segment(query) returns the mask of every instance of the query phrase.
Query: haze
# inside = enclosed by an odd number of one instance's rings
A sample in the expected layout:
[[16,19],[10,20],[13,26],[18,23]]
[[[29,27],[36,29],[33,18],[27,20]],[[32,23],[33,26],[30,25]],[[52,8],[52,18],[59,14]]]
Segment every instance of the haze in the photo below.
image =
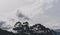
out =
[[[60,29],[60,9],[59,11],[60,7],[58,6],[60,6],[59,2],[60,4],[60,0],[0,0],[0,21],[6,21],[6,24],[9,25],[9,23],[12,27],[13,26],[15,22],[20,21],[20,18],[19,20],[20,16],[19,18],[15,15],[18,14],[17,10],[18,11],[19,9],[19,14],[20,12],[21,13],[26,17],[30,19],[32,19],[28,21],[32,24],[31,25],[36,23],[40,23],[47,27],[51,28],[52,29]],[[24,20],[23,18],[22,20]]]

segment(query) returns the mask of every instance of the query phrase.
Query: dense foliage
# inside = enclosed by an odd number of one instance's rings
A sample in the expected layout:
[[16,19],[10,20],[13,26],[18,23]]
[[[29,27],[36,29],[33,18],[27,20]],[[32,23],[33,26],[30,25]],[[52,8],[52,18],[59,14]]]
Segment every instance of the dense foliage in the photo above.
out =
[[47,28],[44,26],[40,24],[36,24],[32,26],[31,25],[30,27],[28,22],[24,22],[22,25],[21,22],[16,22],[16,24],[14,26],[13,30],[17,31],[17,33],[10,32],[0,29],[0,35],[56,35],[56,32],[52,30],[51,30],[48,28]]
[[15,25],[15,29],[14,27],[13,30],[17,31],[18,34],[23,35],[56,35],[56,32],[52,30],[51,30],[48,28],[47,28],[44,26],[40,24],[36,24],[32,26],[31,25],[30,27],[28,22],[24,22],[22,25],[21,22],[17,22]]

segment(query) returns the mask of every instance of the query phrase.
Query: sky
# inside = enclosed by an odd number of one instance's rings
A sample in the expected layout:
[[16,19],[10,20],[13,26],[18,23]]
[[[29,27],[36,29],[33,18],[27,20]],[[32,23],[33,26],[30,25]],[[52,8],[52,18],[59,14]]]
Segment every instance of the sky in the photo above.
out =
[[[59,2],[60,4],[60,0],[0,0],[0,22],[1,20],[0,24],[2,24],[1,27],[2,29],[7,28],[5,29],[12,28],[17,21],[19,21],[23,22],[28,21],[30,24],[31,25],[38,23],[39,23],[49,28],[54,29],[60,29],[60,7],[58,6],[60,6]],[[2,22],[4,23],[1,23]]]

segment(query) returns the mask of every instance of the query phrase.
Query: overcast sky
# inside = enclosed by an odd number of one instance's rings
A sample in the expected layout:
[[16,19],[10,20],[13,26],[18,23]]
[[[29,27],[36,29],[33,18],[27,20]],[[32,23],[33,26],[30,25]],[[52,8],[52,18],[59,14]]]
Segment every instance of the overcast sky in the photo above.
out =
[[[51,28],[52,29],[60,29],[60,6],[59,8],[60,4],[60,0],[0,0],[0,21],[5,21],[6,22],[6,26],[5,27],[9,25],[9,24],[13,26],[15,22],[20,21],[20,19],[19,19],[20,18],[22,17],[20,17],[18,18],[18,17],[17,14],[18,13],[20,13],[21,15],[21,12],[23,16],[24,14],[23,18],[27,19],[27,18],[31,19],[27,21],[29,21],[31,25],[36,23],[40,23],[47,27]],[[18,10],[19,10],[19,11],[18,12]],[[24,19],[24,21],[25,21],[25,20]]]

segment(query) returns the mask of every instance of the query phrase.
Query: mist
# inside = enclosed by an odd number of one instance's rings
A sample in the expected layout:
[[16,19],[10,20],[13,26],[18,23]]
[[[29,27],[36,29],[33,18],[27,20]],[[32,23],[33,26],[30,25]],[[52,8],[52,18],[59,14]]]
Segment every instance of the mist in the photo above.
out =
[[[38,23],[43,24],[43,25],[52,29],[60,29],[59,25],[60,26],[59,22],[60,24],[60,15],[59,17],[60,14],[57,13],[60,13],[59,10],[60,12],[59,7],[59,3],[60,1],[58,0],[0,0],[0,20],[4,20],[6,22],[5,25],[6,26],[11,25],[12,28],[16,22],[19,21],[25,21],[25,20],[29,22],[31,26],[32,25]],[[19,10],[19,11],[18,12],[18,10]],[[51,24],[52,24],[52,25],[51,26]],[[7,26],[7,28],[8,28],[8,27]]]

